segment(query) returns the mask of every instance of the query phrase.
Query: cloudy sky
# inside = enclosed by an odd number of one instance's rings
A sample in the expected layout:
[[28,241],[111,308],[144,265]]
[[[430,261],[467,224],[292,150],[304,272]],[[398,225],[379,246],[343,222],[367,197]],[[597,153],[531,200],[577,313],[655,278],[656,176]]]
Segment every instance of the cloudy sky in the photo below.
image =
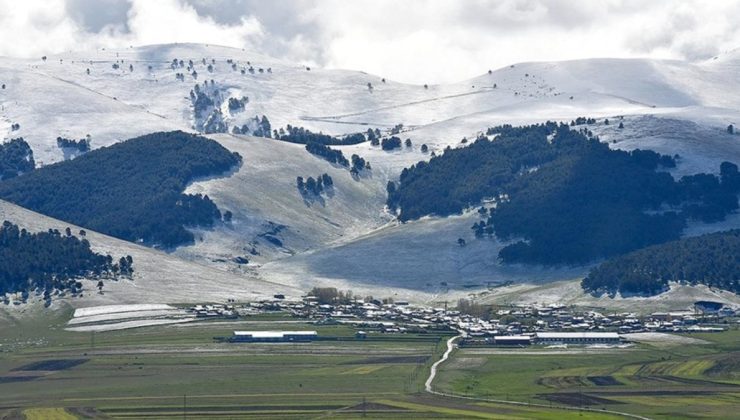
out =
[[176,42],[198,42],[254,49],[270,55],[317,66],[363,70],[397,80],[419,84],[458,81],[514,62],[602,57],[646,57],[702,60],[740,46],[740,0],[579,0],[221,0],[0,0],[0,55],[32,57],[71,50]]

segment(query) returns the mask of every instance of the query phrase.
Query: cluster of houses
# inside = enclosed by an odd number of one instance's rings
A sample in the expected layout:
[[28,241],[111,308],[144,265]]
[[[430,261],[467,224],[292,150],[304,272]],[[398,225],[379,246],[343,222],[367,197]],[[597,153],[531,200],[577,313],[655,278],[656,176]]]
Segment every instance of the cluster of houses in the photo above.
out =
[[225,318],[229,319],[238,318],[240,315],[235,305],[231,304],[207,304],[203,305],[197,305],[187,308],[198,318]]
[[[713,302],[697,302],[693,310],[674,312],[660,312],[639,316],[633,313],[620,313],[604,314],[594,310],[581,311],[563,305],[529,306],[511,306],[489,312],[485,317],[474,316],[455,310],[417,306],[401,301],[386,304],[378,301],[367,302],[361,299],[341,304],[322,304],[314,296],[307,296],[301,300],[291,301],[278,294],[274,299],[245,304],[199,305],[189,308],[199,317],[216,317],[235,318],[277,311],[290,313],[293,317],[305,319],[318,325],[333,324],[347,324],[358,328],[358,338],[366,337],[369,330],[373,333],[387,333],[455,331],[462,333],[470,344],[518,345],[539,344],[617,344],[621,342],[620,334],[643,332],[723,332],[722,321],[737,322],[735,310]],[[231,341],[308,341],[306,337],[284,330],[269,336],[264,336],[250,332],[236,332]]]

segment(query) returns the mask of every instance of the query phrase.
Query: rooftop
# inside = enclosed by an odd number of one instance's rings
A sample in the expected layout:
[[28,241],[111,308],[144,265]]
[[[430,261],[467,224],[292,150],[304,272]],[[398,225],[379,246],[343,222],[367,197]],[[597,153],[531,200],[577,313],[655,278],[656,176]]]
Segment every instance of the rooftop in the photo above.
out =
[[540,339],[619,339],[619,334],[615,332],[537,332],[536,337]]
[[234,336],[249,336],[255,338],[282,338],[286,336],[316,336],[318,332],[314,331],[234,331]]

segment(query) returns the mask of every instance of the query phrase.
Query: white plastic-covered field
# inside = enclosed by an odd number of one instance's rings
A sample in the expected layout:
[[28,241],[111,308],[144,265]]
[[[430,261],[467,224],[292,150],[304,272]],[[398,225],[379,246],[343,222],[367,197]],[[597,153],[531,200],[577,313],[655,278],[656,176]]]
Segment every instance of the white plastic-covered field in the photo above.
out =
[[103,323],[86,325],[72,326],[65,328],[67,331],[80,332],[97,332],[112,331],[144,327],[153,326],[158,326],[176,324],[180,324],[195,321],[195,318],[182,318],[168,319],[148,319],[134,320],[111,323]]
[[120,305],[103,305],[76,309],[72,318],[68,321],[66,330],[78,332],[101,331],[110,331],[158,325],[176,324],[195,321],[195,317],[185,310],[164,304],[122,304]]
[[82,319],[94,316],[110,316],[111,314],[132,313],[138,313],[156,311],[173,311],[177,309],[167,304],[121,304],[119,305],[105,305],[89,307],[79,308],[76,309],[73,316],[78,319]]

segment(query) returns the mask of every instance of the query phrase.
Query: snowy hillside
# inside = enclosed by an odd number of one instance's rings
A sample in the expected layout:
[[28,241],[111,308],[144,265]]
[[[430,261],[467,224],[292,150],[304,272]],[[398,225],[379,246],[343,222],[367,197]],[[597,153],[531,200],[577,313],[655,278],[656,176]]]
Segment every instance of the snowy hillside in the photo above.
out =
[[[94,251],[116,257],[131,255],[134,260],[134,280],[105,281],[104,294],[98,294],[95,286],[97,281],[86,281],[84,287],[87,292],[84,298],[69,300],[75,306],[91,306],[116,303],[172,303],[185,302],[222,301],[231,298],[243,300],[261,298],[270,296],[278,290],[293,296],[299,296],[301,292],[294,289],[257,280],[255,275],[239,275],[183,260],[161,252],[86,230],[86,236]],[[13,204],[0,200],[0,220],[7,220],[30,231],[39,231],[51,229],[63,230],[70,226],[75,233],[79,231],[79,227],[29,211]]]
[[[178,44],[49,56],[46,60],[0,59],[0,81],[8,86],[1,95],[3,119],[22,124],[18,132],[39,149],[36,153],[45,163],[61,159],[51,144],[58,135],[77,137],[92,134],[94,148],[154,129],[191,128],[193,124],[189,93],[196,83],[213,80],[224,98],[248,96],[249,101],[242,113],[246,116],[267,115],[275,129],[291,124],[333,134],[364,131],[368,128],[389,128],[401,122],[412,132],[407,133],[417,144],[428,143],[443,147],[498,123],[520,123],[547,119],[566,120],[585,115],[593,117],[640,114],[673,115],[721,127],[737,120],[740,106],[740,81],[734,76],[740,65],[740,55],[729,55],[699,65],[673,61],[609,59],[517,64],[452,85],[407,85],[357,71],[311,69],[238,49],[193,44]],[[171,68],[171,60],[192,60],[197,79],[181,67]],[[240,120],[241,115],[231,115],[225,105],[225,120]],[[241,69],[255,68],[254,74]]]
[[[194,182],[187,192],[208,194],[221,209],[233,212],[233,222],[208,230],[197,231],[195,245],[181,247],[168,255],[112,240],[116,247],[130,247],[147,275],[121,293],[95,298],[114,302],[151,301],[146,290],[164,275],[186,300],[196,291],[182,283],[208,278],[206,291],[214,297],[242,282],[250,282],[243,295],[325,284],[370,291],[392,287],[394,293],[431,299],[441,293],[465,293],[492,283],[572,279],[583,275],[585,268],[550,270],[502,266],[492,258],[502,245],[496,241],[473,242],[468,216],[423,220],[398,226],[384,209],[386,183],[399,177],[401,169],[430,156],[419,151],[423,143],[438,153],[448,146],[459,147],[464,136],[470,140],[493,125],[534,123],[549,120],[569,121],[579,116],[596,117],[600,122],[591,129],[614,148],[647,148],[680,157],[676,176],[699,171],[716,172],[722,160],[740,161],[740,136],[726,134],[727,124],[740,124],[740,53],[735,52],[698,64],[675,61],[608,59],[514,64],[459,83],[445,85],[403,84],[361,72],[310,68],[238,49],[196,44],[172,44],[113,50],[68,53],[29,60],[0,58],[0,125],[3,138],[25,137],[33,149],[37,164],[48,164],[65,158],[55,141],[58,136],[76,139],[91,135],[93,149],[153,131],[181,129],[191,131],[202,122],[194,113],[190,93],[196,84],[212,93],[216,101],[209,109],[231,127],[248,123],[256,116],[268,116],[274,130],[292,125],[336,135],[378,128],[385,132],[400,123],[404,128],[399,137],[412,139],[413,146],[388,153],[367,143],[337,147],[347,158],[356,153],[371,162],[373,169],[356,180],[346,170],[307,153],[301,145],[242,135],[214,134],[209,136],[244,157],[244,165],[230,176]],[[318,200],[305,200],[296,189],[296,177],[316,176],[327,172],[334,180],[334,191]],[[44,229],[36,215],[3,203],[4,215]],[[624,130],[600,121],[624,116]],[[243,109],[229,108],[229,100],[247,97]],[[461,236],[472,240],[461,249],[454,241]],[[258,278],[290,286],[281,286],[250,280]],[[736,216],[722,226],[738,226]],[[242,256],[250,263],[233,261]]]

